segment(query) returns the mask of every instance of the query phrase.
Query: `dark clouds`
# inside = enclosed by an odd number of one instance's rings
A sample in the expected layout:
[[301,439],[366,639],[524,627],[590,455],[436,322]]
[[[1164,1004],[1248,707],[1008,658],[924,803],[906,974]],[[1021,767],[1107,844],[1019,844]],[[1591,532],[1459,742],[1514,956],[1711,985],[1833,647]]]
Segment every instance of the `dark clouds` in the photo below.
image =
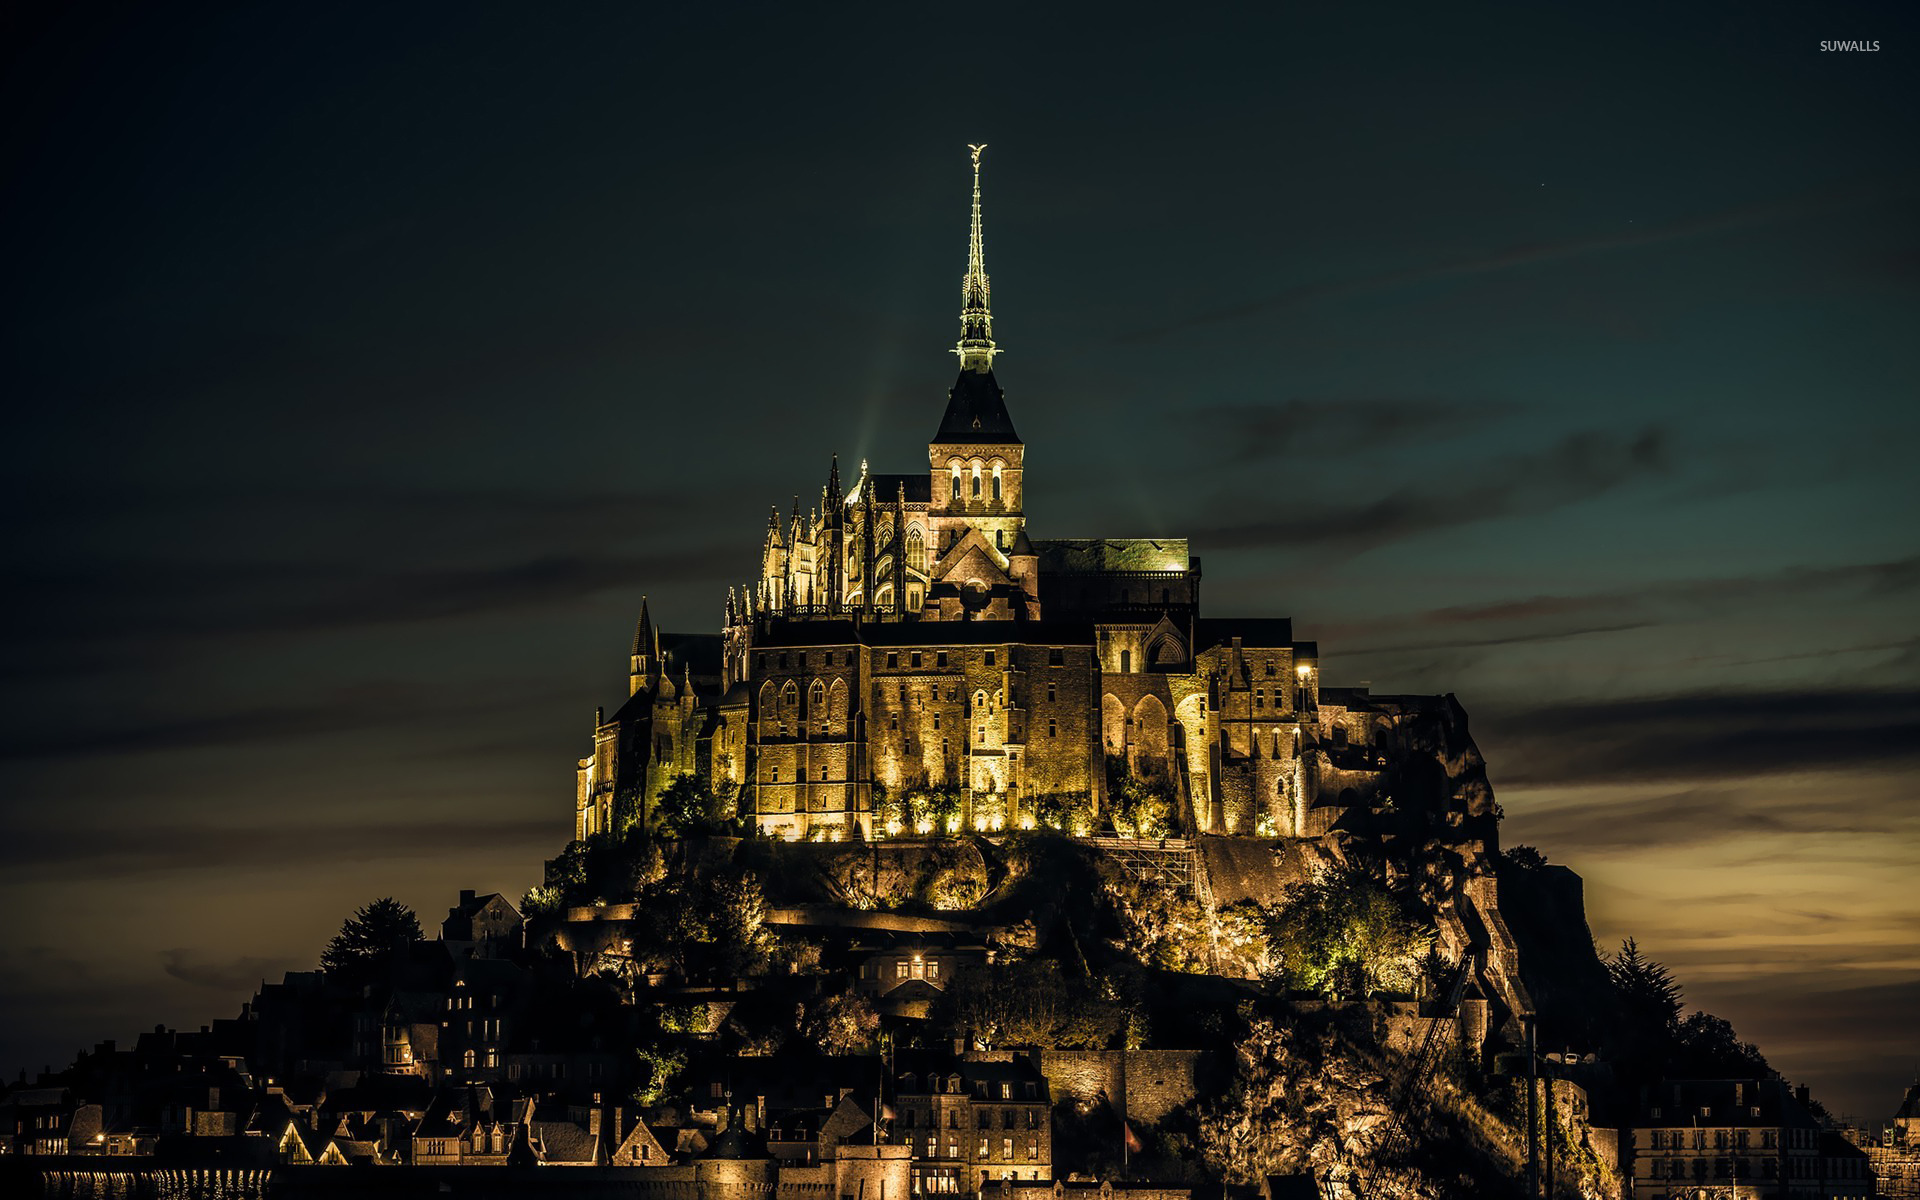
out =
[[1272,549],[1307,548],[1352,554],[1440,530],[1522,514],[1532,515],[1584,501],[1664,474],[1668,467],[1667,436],[1655,426],[1624,435],[1600,431],[1573,432],[1544,449],[1490,460],[1437,462],[1429,480],[1368,496],[1375,479],[1363,476],[1331,499],[1324,488],[1289,489],[1281,479],[1267,495],[1224,497],[1196,516],[1192,537],[1196,543],[1231,550],[1257,546]]
[[[1745,794],[1731,795],[1723,788],[1712,787],[1608,799],[1594,799],[1576,808],[1559,809],[1527,820],[1527,837],[1549,847],[1581,847],[1588,851],[1623,851],[1658,844],[1666,847],[1713,844],[1748,834],[1798,836],[1826,834],[1872,837],[1897,832],[1899,825],[1880,803],[1847,793],[1812,803],[1802,796],[1776,801]],[[1606,777],[1583,777],[1581,783],[1604,782]]]
[[553,836],[555,824],[564,814],[556,812],[513,819],[476,818],[463,821],[377,820],[354,814],[324,825],[303,821],[245,826],[174,823],[146,825],[127,823],[74,836],[69,828],[27,825],[16,829],[0,849],[0,864],[21,879],[48,879],[76,870],[95,880],[150,876],[168,873],[266,870],[296,874],[319,867],[399,863],[406,860],[456,859],[461,855],[564,844]]
[[256,987],[265,982],[276,982],[289,970],[306,969],[305,963],[290,959],[243,956],[220,959],[208,959],[200,952],[185,948],[173,948],[160,952],[161,969],[168,976],[194,987],[225,994]]
[[1248,404],[1207,406],[1179,414],[1179,430],[1195,436],[1210,457],[1225,447],[1230,461],[1242,463],[1306,456],[1316,457],[1354,455],[1409,441],[1442,440],[1472,435],[1516,408],[1506,403],[1423,397],[1415,398],[1292,399],[1271,406]]
[[1711,692],[1602,701],[1548,703],[1516,710],[1481,709],[1481,722],[1497,726],[1503,755],[1496,779],[1523,784],[1743,777],[1846,765],[1869,767],[1920,761],[1920,690],[1861,688],[1758,692]]

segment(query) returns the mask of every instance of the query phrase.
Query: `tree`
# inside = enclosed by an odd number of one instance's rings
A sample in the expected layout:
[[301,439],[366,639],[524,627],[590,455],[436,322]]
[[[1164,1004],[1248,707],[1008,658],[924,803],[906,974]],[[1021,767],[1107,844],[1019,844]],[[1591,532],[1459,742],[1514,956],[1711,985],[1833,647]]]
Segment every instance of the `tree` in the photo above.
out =
[[1681,1009],[1682,989],[1662,964],[1641,955],[1634,938],[1626,938],[1618,954],[1605,961],[1621,1009],[1630,1020],[1649,1029],[1669,1029],[1677,1023]]
[[879,1015],[868,998],[860,993],[845,992],[829,996],[813,1007],[806,1017],[802,1031],[810,1042],[829,1055],[849,1055],[867,1052],[876,1045],[880,1029]]
[[1122,836],[1150,839],[1163,839],[1177,832],[1174,794],[1170,783],[1163,778],[1145,779],[1131,771],[1124,762],[1114,759],[1109,762],[1109,808],[1115,831]]
[[1535,847],[1523,844],[1518,844],[1502,852],[1502,857],[1507,865],[1526,870],[1537,870],[1545,868],[1548,864],[1546,856]]
[[673,778],[658,794],[655,812],[661,831],[668,837],[683,837],[731,832],[734,824],[734,785],[724,781],[716,788],[710,778],[682,772]]
[[1283,903],[1271,912],[1268,923],[1268,948],[1275,973],[1291,987],[1337,996],[1355,994],[1364,996],[1376,990],[1412,991],[1417,978],[1420,960],[1433,943],[1432,931],[1414,918],[1364,870],[1350,869],[1332,873],[1322,880],[1291,886]]
[[970,1036],[974,1042],[988,1049],[1003,1046],[1087,1049],[1105,1048],[1126,1024],[1128,1014],[1121,1004],[1098,994],[1087,985],[1071,986],[1052,961],[1031,960],[1021,963],[980,968],[962,973],[943,996],[938,1013],[952,1036]]
[[1635,939],[1627,938],[1616,955],[1604,960],[1615,995],[1614,1051],[1629,1075],[1640,1074],[1653,1079],[1663,1074],[1676,1046],[1676,1028],[1681,1010],[1681,989],[1664,966],[1640,954]]
[[378,899],[362,907],[344,921],[341,930],[329,943],[320,958],[321,969],[330,977],[351,987],[380,982],[392,957],[415,941],[425,940],[416,913],[390,897]]

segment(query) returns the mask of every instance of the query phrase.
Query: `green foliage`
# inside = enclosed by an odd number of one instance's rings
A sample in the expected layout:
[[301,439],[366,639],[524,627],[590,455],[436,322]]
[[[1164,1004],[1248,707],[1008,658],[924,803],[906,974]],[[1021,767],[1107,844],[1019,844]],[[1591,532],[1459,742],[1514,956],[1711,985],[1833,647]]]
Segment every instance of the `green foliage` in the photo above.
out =
[[1629,1035],[1636,1040],[1650,1043],[1658,1041],[1678,1020],[1681,1009],[1681,989],[1665,966],[1640,954],[1635,939],[1627,938],[1617,954],[1604,961],[1615,992],[1618,1011]]
[[636,1057],[641,1079],[630,1096],[633,1102],[644,1107],[657,1106],[676,1092],[687,1064],[687,1056],[684,1050],[674,1047],[648,1046],[636,1050]]
[[1730,1022],[1703,1011],[1695,1011],[1677,1023],[1674,1030],[1676,1044],[1674,1058],[1669,1064],[1667,1074],[1674,1077],[1715,1078],[1770,1078],[1776,1075],[1757,1045],[1740,1040]]
[[1320,881],[1294,884],[1269,918],[1267,931],[1272,968],[1289,987],[1336,997],[1364,997],[1376,991],[1412,992],[1418,975],[1419,963],[1434,941],[1431,928],[1416,920],[1364,870],[1348,869],[1332,873]]
[[1521,844],[1509,848],[1502,852],[1502,858],[1506,865],[1523,870],[1538,870],[1548,866],[1548,860],[1544,854],[1530,845]]
[[1141,964],[1193,974],[1212,970],[1211,933],[1204,908],[1179,889],[1145,880],[1104,860],[1101,865],[1102,891],[1121,930],[1120,944]]
[[1088,792],[1044,794],[1033,798],[1034,815],[1038,826],[1080,836],[1090,831],[1092,820],[1092,801]]
[[801,1032],[810,1043],[829,1055],[849,1055],[866,1053],[877,1047],[880,1029],[880,1018],[870,1000],[860,993],[844,992],[826,997],[809,1010],[802,1024]]
[[1161,839],[1173,836],[1178,832],[1177,803],[1172,785],[1163,778],[1145,778],[1134,773],[1118,759],[1109,761],[1108,811],[1115,831],[1119,836],[1148,839]]
[[361,986],[382,981],[393,958],[410,944],[425,938],[415,912],[390,897],[384,897],[363,906],[344,921],[340,932],[333,937],[321,955],[320,966],[329,977],[348,986]]
[[659,1024],[662,1031],[670,1034],[701,1035],[712,1032],[712,1010],[708,1005],[701,1003],[663,1004],[658,1011]]
[[969,1038],[975,1046],[988,1049],[1011,1046],[1072,1049],[1107,1048],[1125,1028],[1128,1012],[1123,996],[1104,994],[1099,986],[1088,982],[1070,983],[1050,960],[1030,960],[1024,963],[977,968],[960,974],[935,1008],[934,1022],[947,1036]]
[[526,891],[520,903],[520,910],[524,919],[531,921],[536,918],[550,916],[559,912],[562,907],[562,894],[560,888],[544,885],[536,885]]
[[925,793],[925,815],[931,822],[936,833],[952,833],[958,830],[962,802],[959,787],[948,784],[930,789]]
[[664,836],[674,838],[708,835],[730,835],[738,832],[736,786],[728,780],[716,786],[710,777],[681,772],[658,793],[654,810],[656,823]]
[[1778,1077],[1756,1045],[1740,1040],[1730,1022],[1699,1010],[1682,1018],[1682,990],[1666,967],[1642,954],[1634,939],[1628,938],[1616,954],[1604,960],[1615,995],[1612,1049],[1626,1077],[1645,1079],[1665,1077],[1736,1077],[1769,1078]]

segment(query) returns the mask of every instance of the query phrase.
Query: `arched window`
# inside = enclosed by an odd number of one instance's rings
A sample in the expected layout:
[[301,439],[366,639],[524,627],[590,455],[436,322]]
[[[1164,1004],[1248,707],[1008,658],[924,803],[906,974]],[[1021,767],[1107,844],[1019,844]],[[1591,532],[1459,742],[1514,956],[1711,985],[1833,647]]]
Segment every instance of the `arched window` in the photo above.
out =
[[991,494],[993,501],[1000,501],[1003,497],[1002,472],[1001,464],[996,462],[992,468]]
[[799,696],[798,688],[794,682],[790,680],[783,686],[781,694],[781,705],[783,717],[789,714],[797,715]]
[[982,491],[982,478],[979,464],[975,463],[972,468],[971,494],[972,498],[980,498]]
[[1130,650],[1123,649],[1120,653],[1120,673],[1130,673],[1131,669],[1131,659]]
[[823,683],[819,680],[815,680],[810,687],[808,696],[809,706],[809,715],[818,720],[824,720],[825,688]]
[[951,499],[958,500],[962,498],[961,470],[957,463],[952,466],[951,473]]
[[470,1048],[463,1053],[463,1068],[472,1069],[476,1066],[476,1052]]
[[919,527],[915,525],[910,527],[907,537],[906,548],[906,560],[909,568],[922,574],[926,573],[925,543]]

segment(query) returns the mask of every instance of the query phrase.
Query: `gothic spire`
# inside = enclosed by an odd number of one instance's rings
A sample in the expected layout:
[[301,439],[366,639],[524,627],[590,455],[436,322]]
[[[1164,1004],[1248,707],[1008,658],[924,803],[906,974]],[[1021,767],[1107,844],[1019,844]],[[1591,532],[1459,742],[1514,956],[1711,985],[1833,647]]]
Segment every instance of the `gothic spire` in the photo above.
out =
[[970,145],[973,170],[973,184],[968,268],[963,284],[962,336],[955,348],[964,370],[984,372],[991,370],[993,358],[998,352],[992,337],[989,281],[984,265],[980,180],[981,156],[987,145]]
[[653,628],[648,607],[647,597],[643,596],[641,609],[636,626],[631,651],[631,655],[657,654],[657,635]]

